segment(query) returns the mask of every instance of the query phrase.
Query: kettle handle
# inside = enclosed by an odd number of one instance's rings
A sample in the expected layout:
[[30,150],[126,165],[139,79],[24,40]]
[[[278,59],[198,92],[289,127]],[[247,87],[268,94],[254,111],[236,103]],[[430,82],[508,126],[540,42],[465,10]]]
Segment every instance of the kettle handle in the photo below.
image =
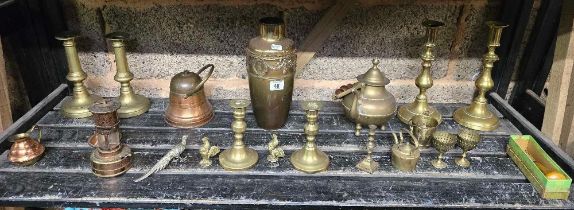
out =
[[208,64],[200,69],[197,73],[198,75],[202,73],[202,72],[208,68],[209,68],[209,71],[207,75],[193,90],[186,94],[186,97],[188,97],[195,93],[196,92],[201,88],[202,88],[205,82],[209,79],[212,74],[214,69],[214,65],[212,64]]

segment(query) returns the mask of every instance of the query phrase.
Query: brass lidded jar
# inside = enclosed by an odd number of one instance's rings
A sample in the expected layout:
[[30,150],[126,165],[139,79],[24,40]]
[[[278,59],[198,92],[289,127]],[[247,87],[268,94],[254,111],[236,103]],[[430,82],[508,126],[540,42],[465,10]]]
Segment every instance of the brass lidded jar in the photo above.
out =
[[33,164],[39,160],[42,156],[46,148],[36,140],[30,137],[29,133],[21,133],[14,136],[14,142],[8,154],[8,160],[13,164],[25,166]]
[[[209,122],[214,116],[214,114],[212,106],[206,97],[204,92],[203,85],[209,78],[213,72],[215,66],[209,63],[196,73],[188,71],[187,70],[177,74],[173,77],[170,83],[170,91],[169,104],[165,114],[165,119],[168,124],[174,127],[187,128],[199,127]],[[204,79],[199,76],[205,69],[209,69],[209,71]]]
[[249,83],[250,95],[256,121],[259,127],[266,129],[276,129],[282,127],[286,121],[291,104],[296,63],[296,57],[294,43],[291,39],[285,38],[285,26],[282,18],[272,17],[261,18],[259,28],[260,35],[250,40],[247,50],[247,67]]

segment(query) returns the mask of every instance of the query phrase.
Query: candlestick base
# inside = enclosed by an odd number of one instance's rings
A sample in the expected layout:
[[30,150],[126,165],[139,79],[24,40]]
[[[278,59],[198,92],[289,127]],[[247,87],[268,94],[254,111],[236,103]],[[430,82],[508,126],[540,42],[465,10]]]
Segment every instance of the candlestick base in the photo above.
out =
[[471,109],[473,105],[472,103],[471,106],[463,107],[456,110],[453,115],[454,120],[458,123],[465,127],[476,130],[483,131],[491,131],[496,129],[499,125],[499,121],[498,117],[485,107],[478,109],[481,111],[471,111],[477,109]]
[[416,103],[412,103],[410,104],[404,105],[400,107],[397,113],[397,117],[398,117],[400,121],[406,124],[410,124],[411,119],[415,116],[418,115],[428,115],[432,118],[436,120],[439,125],[442,121],[442,116],[439,111],[435,108],[431,106],[427,106],[422,108],[418,107]]
[[295,169],[303,172],[310,173],[315,173],[327,170],[329,163],[329,158],[327,154],[321,151],[316,148],[306,149],[308,148],[304,148],[297,151],[292,154],[290,160]]
[[257,163],[258,159],[258,153],[253,149],[245,147],[240,148],[234,148],[228,149],[222,152],[219,156],[219,162],[222,167],[226,170],[230,170],[235,171],[240,170],[244,170],[248,169],[252,167]]
[[146,112],[150,107],[150,103],[149,99],[141,95],[133,94],[129,94],[131,95],[124,96],[120,96],[119,100],[121,104],[121,108],[117,111],[119,117],[122,118],[128,118],[140,115]]
[[88,97],[73,97],[65,99],[65,100],[62,105],[61,111],[60,111],[63,116],[70,118],[83,118],[87,117],[92,116],[92,114],[89,110],[88,108],[96,101],[98,101],[102,99],[101,97],[93,95],[89,95]]

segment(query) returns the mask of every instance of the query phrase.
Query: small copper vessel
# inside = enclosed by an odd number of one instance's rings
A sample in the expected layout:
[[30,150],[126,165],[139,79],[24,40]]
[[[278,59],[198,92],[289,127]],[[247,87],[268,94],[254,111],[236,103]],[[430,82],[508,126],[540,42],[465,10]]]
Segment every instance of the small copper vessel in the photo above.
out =
[[12,146],[8,155],[8,160],[12,163],[18,165],[24,166],[31,165],[38,161],[42,156],[44,154],[45,148],[40,142],[30,137],[29,133],[22,133],[14,135],[14,142]]
[[95,148],[90,157],[92,167],[92,171],[96,176],[103,177],[112,177],[120,175],[126,172],[131,166],[131,156],[132,154],[130,148],[120,142],[121,138],[121,134],[119,130],[119,120],[117,111],[120,107],[120,102],[114,99],[104,99],[98,101],[91,105],[89,109],[93,116],[96,128],[94,133],[89,139],[88,144]]
[[[165,119],[168,124],[174,127],[187,128],[199,127],[209,122],[214,116],[214,114],[212,106],[206,97],[204,92],[203,85],[209,78],[213,72],[214,68],[214,64],[208,64],[202,68],[196,73],[188,71],[187,70],[177,74],[173,77],[170,83],[170,92],[169,105],[165,113]],[[205,69],[209,69],[207,76],[203,79],[199,76]]]

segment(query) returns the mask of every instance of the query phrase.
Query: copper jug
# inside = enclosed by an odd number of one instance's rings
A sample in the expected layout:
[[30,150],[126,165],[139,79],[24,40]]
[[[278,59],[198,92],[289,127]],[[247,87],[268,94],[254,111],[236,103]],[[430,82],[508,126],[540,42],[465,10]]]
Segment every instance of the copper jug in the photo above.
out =
[[[207,81],[213,72],[214,68],[214,64],[208,64],[202,68],[196,73],[188,71],[187,70],[177,74],[173,77],[170,83],[170,90],[169,105],[165,113],[165,119],[168,124],[174,127],[183,128],[190,128],[202,126],[210,121],[214,116],[214,114],[212,106],[206,97],[203,88],[204,83]],[[209,70],[206,77],[203,79],[198,75],[209,68]]]
[[8,154],[8,160],[13,164],[25,166],[33,164],[39,160],[45,151],[45,147],[38,141],[30,137],[29,133],[21,133],[14,136],[14,142]]
[[379,61],[376,59],[373,60],[373,66],[365,73],[357,77],[358,82],[351,85],[346,85],[342,86],[335,92],[334,99],[342,99],[342,103],[346,116],[356,123],[356,131],[355,133],[358,137],[362,125],[366,126],[371,125],[383,126],[384,124],[394,116],[397,110],[397,106],[395,98],[391,93],[386,90],[385,85],[389,84],[390,82],[380,70],[378,67]]

